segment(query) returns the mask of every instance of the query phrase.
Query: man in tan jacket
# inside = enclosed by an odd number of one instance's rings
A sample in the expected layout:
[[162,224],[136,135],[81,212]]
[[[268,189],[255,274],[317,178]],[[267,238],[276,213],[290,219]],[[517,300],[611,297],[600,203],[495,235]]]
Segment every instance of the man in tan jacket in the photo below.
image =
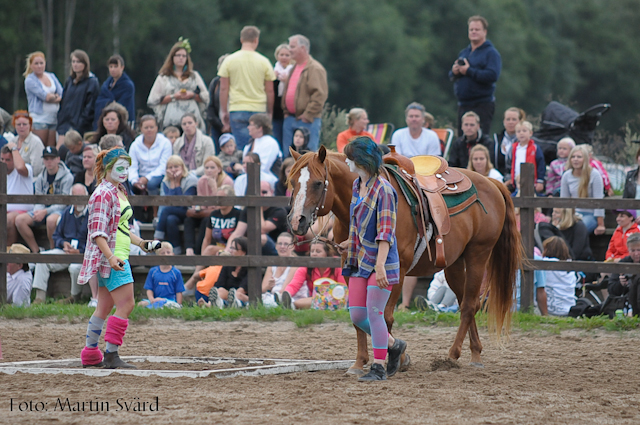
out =
[[317,151],[319,144],[319,137],[321,125],[321,118],[324,105],[328,96],[328,87],[326,71],[322,65],[310,56],[310,42],[304,35],[294,35],[289,38],[289,47],[292,58],[296,63],[290,74],[285,86],[282,98],[282,107],[285,117],[283,128],[283,144],[285,157],[289,155],[288,147],[292,145],[293,139],[293,134],[297,128],[305,127],[310,131],[309,150]]

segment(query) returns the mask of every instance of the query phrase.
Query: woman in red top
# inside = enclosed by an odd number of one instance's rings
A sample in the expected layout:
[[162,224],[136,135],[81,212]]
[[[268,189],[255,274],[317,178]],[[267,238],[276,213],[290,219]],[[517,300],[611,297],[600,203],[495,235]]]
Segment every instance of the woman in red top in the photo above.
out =
[[367,112],[361,108],[352,108],[347,115],[347,124],[350,128],[338,134],[336,143],[338,152],[343,153],[344,148],[352,138],[359,136],[365,136],[370,138],[375,141],[375,137],[370,133],[365,130],[369,123]]
[[616,221],[618,225],[610,241],[606,255],[606,261],[612,261],[617,262],[629,255],[627,247],[627,238],[630,234],[640,232],[640,229],[635,222],[636,215],[634,210],[618,210]]
[[[281,303],[284,308],[292,308],[292,304],[297,309],[309,309],[312,304],[314,282],[319,279],[328,277],[339,283],[346,284],[339,268],[335,269],[325,268],[312,268],[300,267],[290,278],[289,282],[284,282],[285,289],[282,294]],[[335,256],[331,246],[324,242],[318,241],[311,242],[310,253],[311,258],[322,258]],[[309,296],[292,302],[292,296],[295,296],[301,289],[304,290],[303,285],[307,287]]]

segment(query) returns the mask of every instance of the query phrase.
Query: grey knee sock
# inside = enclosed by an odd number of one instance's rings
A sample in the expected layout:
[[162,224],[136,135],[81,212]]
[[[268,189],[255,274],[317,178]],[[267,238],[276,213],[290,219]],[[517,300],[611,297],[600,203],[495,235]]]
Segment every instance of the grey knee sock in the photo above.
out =
[[87,329],[86,338],[86,346],[90,348],[94,348],[98,346],[100,336],[106,319],[102,319],[94,315],[93,314],[89,321]]
[[46,290],[36,289],[36,294],[35,298],[44,302],[45,301],[46,301]]

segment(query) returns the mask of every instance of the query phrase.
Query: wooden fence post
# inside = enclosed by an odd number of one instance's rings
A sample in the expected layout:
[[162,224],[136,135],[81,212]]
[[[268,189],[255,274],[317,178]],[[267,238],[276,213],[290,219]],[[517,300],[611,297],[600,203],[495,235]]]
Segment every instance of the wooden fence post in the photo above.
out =
[[[534,239],[534,220],[535,208],[531,207],[520,207],[520,227],[525,253],[527,259],[533,259]],[[534,271],[525,269],[521,281],[521,294],[520,311],[526,312],[533,305],[534,287]],[[525,198],[531,198],[535,196],[534,189],[535,180],[534,179],[534,164],[528,163],[522,163],[520,170],[520,197]]]
[[[7,202],[0,202],[0,252],[3,253],[7,251],[7,225],[6,227],[7,219]],[[0,305],[5,304],[7,297],[7,279],[6,281],[7,265],[5,262],[0,262]],[[7,194],[7,165],[0,161],[0,194]],[[1,223],[6,223],[3,227]]]
[[[247,227],[248,249],[247,255],[254,256],[260,256],[262,251],[261,236],[261,218],[262,212],[260,206],[246,206],[247,216]],[[257,306],[261,299],[261,267],[250,264],[248,268],[248,291],[249,301],[252,306]],[[260,164],[247,163],[247,183],[246,196],[260,196]]]

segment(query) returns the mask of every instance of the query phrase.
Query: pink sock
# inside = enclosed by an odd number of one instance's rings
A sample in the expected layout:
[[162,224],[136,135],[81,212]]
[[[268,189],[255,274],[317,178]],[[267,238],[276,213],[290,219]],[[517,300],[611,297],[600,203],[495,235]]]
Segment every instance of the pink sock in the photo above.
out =
[[121,346],[123,341],[123,336],[125,335],[128,324],[128,319],[123,319],[119,317],[111,315],[108,320],[105,335],[105,341],[112,344],[116,345]]
[[98,347],[90,348],[85,346],[81,353],[81,360],[83,365],[95,365],[100,363],[103,359],[102,353]]

